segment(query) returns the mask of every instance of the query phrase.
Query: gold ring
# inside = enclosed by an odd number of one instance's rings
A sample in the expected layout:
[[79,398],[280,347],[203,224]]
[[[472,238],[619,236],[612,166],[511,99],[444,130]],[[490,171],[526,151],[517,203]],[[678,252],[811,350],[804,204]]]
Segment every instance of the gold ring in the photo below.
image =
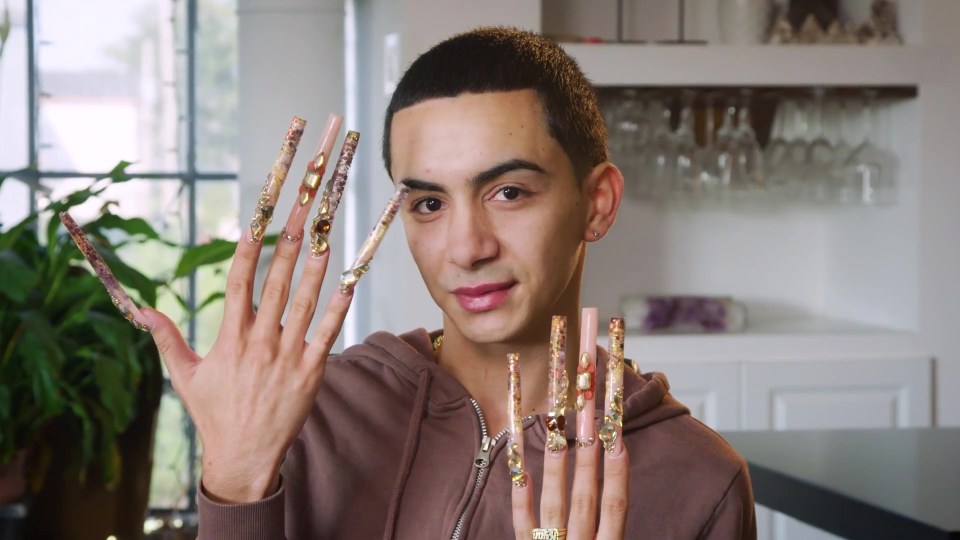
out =
[[532,540],[565,540],[567,536],[567,529],[563,528],[535,528],[532,532]]
[[293,242],[297,242],[302,239],[302,232],[296,236],[293,236],[288,233],[285,227],[281,231],[281,237],[288,241]]

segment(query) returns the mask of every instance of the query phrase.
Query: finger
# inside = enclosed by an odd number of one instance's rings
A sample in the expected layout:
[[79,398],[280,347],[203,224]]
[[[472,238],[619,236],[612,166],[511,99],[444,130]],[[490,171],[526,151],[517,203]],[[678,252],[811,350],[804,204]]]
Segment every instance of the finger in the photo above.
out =
[[524,487],[513,486],[512,491],[512,507],[513,523],[516,540],[530,540],[532,536],[536,523],[533,513],[533,490],[532,485],[526,481]]
[[385,207],[378,221],[364,242],[351,266],[341,275],[340,288],[344,293],[352,293],[361,276],[369,270],[369,265],[383,238],[409,192],[409,188],[405,185],[399,185]]
[[511,352],[508,356],[508,416],[510,423],[509,427],[508,454],[508,470],[513,486],[511,498],[512,504],[514,528],[517,539],[529,539],[536,522],[533,513],[532,488],[523,464],[524,450],[521,399],[521,386],[519,362],[519,355]]
[[305,222],[319,187],[333,148],[334,143],[342,123],[342,116],[331,114],[323,131],[316,152],[308,164],[299,188],[296,202],[288,217],[286,224],[281,232],[281,238],[294,243],[302,237]]
[[581,332],[580,355],[578,361],[577,388],[577,450],[568,526],[570,538],[592,538],[596,527],[598,448],[596,444],[594,405],[595,400],[596,344],[598,312],[597,308],[583,308],[581,318]]
[[200,359],[187,343],[174,322],[164,314],[151,308],[145,307],[140,309],[144,318],[147,319],[152,329],[151,334],[163,361],[167,367],[175,387],[179,387],[180,381],[184,380],[189,369],[195,365]]
[[604,485],[601,503],[599,534],[598,538],[621,539],[623,535],[628,504],[628,486],[629,460],[622,440],[624,340],[624,320],[620,318],[611,318],[609,326],[609,352],[607,359],[606,379],[604,400],[605,404],[604,420],[598,436],[602,442],[604,449]]
[[352,293],[347,293],[340,290],[332,294],[322,318],[318,324],[312,340],[304,352],[303,358],[305,362],[311,365],[318,375],[322,375],[323,368],[328,354],[341,330],[343,322],[351,304],[353,297]]
[[262,243],[258,242],[254,243],[241,239],[237,244],[234,256],[227,276],[223,315],[221,324],[217,339],[234,342],[245,332],[253,318],[252,292],[256,267],[262,248]]
[[629,502],[628,484],[629,474],[629,458],[622,441],[618,441],[613,452],[605,452],[604,460],[603,489],[600,513],[600,521],[597,540],[618,540],[624,538],[625,525]]
[[294,116],[289,126],[278,155],[259,196],[256,209],[246,236],[246,243],[242,239],[238,244],[228,277],[224,308],[224,316],[218,339],[237,340],[246,328],[253,316],[252,305],[252,291],[257,262],[261,253],[263,236],[273,216],[279,193],[290,167],[305,126],[305,121]]
[[345,189],[348,173],[359,142],[359,132],[349,130],[346,136],[333,174],[326,184],[318,208],[317,214],[311,225],[311,256],[318,257],[324,254],[329,248],[329,237],[339,205]]
[[567,320],[565,316],[554,316],[552,320],[550,348],[550,364],[548,374],[548,391],[547,440],[545,446],[543,482],[540,511],[540,524],[546,528],[563,528],[566,521],[566,478],[567,444],[565,429],[566,408],[569,385],[565,368],[566,360],[565,356],[566,344]]
[[301,278],[291,304],[281,336],[281,350],[301,350],[309,326],[314,316],[322,283],[327,269],[329,258],[327,252],[319,257],[308,257],[305,262]]

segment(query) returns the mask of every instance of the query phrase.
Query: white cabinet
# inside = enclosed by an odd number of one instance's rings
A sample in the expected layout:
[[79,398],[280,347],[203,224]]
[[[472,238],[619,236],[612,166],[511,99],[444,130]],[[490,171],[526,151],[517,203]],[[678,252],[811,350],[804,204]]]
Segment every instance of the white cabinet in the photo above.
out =
[[869,360],[855,361],[847,360],[804,362],[750,362],[744,366],[744,430],[840,429],[929,427],[931,423],[932,366],[930,359],[911,359]]
[[[751,430],[786,430],[929,427],[931,423],[932,394],[932,359],[910,359],[870,360],[853,361],[849,360],[802,362],[745,362],[743,380],[744,428]],[[758,538],[775,540],[830,540],[836,537],[777,512],[758,506]]]
[[670,385],[670,393],[690,409],[691,415],[716,431],[741,429],[740,417],[740,365],[735,362],[690,362],[648,361],[640,365],[642,372],[659,371],[666,374]]

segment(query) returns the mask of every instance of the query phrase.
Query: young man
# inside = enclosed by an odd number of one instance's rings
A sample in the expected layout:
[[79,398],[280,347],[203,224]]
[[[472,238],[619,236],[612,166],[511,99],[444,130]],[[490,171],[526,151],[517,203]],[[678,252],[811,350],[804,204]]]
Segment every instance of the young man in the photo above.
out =
[[[241,241],[228,277],[224,319],[216,344],[204,359],[191,352],[170,321],[155,310],[145,311],[174,383],[195,422],[204,446],[200,504],[201,538],[529,538],[542,535],[571,538],[754,538],[756,534],[749,476],[744,461],[715,433],[698,423],[670,396],[664,375],[624,373],[622,450],[604,454],[602,478],[598,474],[601,445],[574,446],[576,426],[567,424],[570,452],[545,453],[549,340],[552,315],[568,317],[567,372],[576,373],[580,314],[579,297],[586,245],[602,238],[614,222],[624,182],[617,168],[607,161],[604,129],[594,93],[575,63],[556,45],[534,34],[506,29],[482,29],[449,39],[419,57],[400,80],[386,115],[382,156],[392,180],[411,189],[401,211],[408,243],[431,296],[445,315],[443,332],[413,331],[400,337],[380,332],[337,356],[327,356],[350,303],[350,294],[334,294],[310,344],[304,342],[326,267],[326,257],[307,259],[286,320],[280,325],[301,240],[280,240],[255,315],[250,296],[261,243]],[[520,355],[524,421],[526,488],[513,485],[507,471],[507,354]],[[586,351],[598,361],[596,386],[603,387],[605,350]]]

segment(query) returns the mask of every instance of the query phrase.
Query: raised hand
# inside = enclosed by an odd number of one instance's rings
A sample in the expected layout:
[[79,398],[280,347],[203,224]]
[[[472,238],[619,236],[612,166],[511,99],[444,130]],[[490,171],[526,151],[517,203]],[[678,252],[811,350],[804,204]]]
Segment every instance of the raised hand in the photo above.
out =
[[[605,388],[605,413],[600,432],[596,434],[594,418],[597,311],[594,307],[583,310],[580,354],[576,379],[577,401],[577,439],[576,460],[569,515],[567,509],[566,476],[567,446],[562,434],[566,375],[563,368],[562,354],[565,338],[565,321],[561,322],[555,318],[551,341],[550,408],[548,415],[548,436],[545,450],[539,527],[533,511],[533,492],[522,464],[522,443],[515,446],[515,441],[523,439],[518,418],[511,422],[511,439],[508,444],[511,460],[513,522],[516,539],[621,540],[624,536],[628,503],[629,458],[622,442],[623,319],[612,319],[610,325],[610,347]],[[597,481],[600,445],[595,443],[598,437],[603,445],[603,491],[600,503],[600,519],[597,527]],[[515,362],[511,362],[510,392],[519,416],[519,373]]]
[[[302,276],[295,291],[291,291],[292,276],[301,249],[305,221],[338,132],[341,119],[331,115],[316,156],[311,160],[297,200],[275,249],[256,313],[253,308],[252,295],[256,266],[263,247],[262,240],[304,126],[302,119],[294,118],[277,161],[262,192],[252,224],[238,245],[227,279],[223,319],[213,348],[202,358],[189,347],[173,322],[157,310],[143,309],[174,386],[195,423],[203,445],[203,491],[208,497],[221,502],[247,502],[261,499],[278,490],[280,466],[286,452],[302,428],[321,383],[327,356],[339,333],[352,299],[352,287],[333,294],[309,343],[304,340],[314,315],[329,256],[325,240],[318,238],[319,230],[312,230],[313,246],[323,246],[323,251],[314,249],[303,265]],[[289,302],[289,313],[282,325],[280,321]]]

